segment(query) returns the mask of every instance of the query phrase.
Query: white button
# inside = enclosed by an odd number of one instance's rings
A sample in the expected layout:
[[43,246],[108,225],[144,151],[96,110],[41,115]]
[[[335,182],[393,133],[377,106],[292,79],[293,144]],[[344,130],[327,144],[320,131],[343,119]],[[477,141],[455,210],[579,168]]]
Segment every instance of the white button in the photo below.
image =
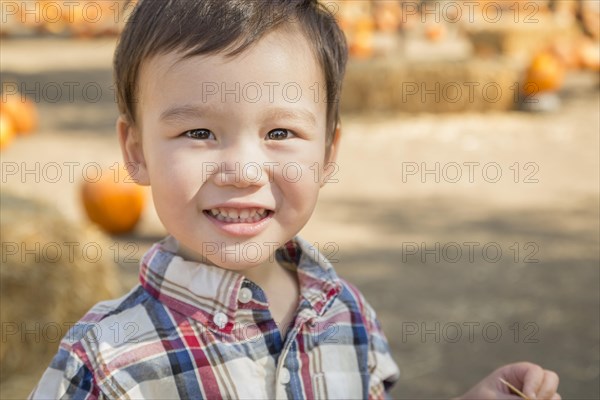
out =
[[213,322],[220,328],[224,328],[227,323],[228,319],[226,315],[223,313],[221,312],[219,312],[213,316]]
[[290,373],[288,369],[284,367],[282,367],[280,371],[280,382],[283,384],[287,384],[290,380]]
[[252,290],[246,287],[242,287],[239,292],[238,297],[239,302],[246,304],[247,303],[252,299]]

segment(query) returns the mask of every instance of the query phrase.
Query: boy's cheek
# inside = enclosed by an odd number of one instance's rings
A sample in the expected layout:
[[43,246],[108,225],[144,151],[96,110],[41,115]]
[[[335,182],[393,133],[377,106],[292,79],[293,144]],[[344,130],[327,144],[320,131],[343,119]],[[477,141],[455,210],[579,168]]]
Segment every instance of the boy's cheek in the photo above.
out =
[[295,162],[286,162],[275,170],[275,176],[270,178],[270,182],[283,187],[287,190],[297,192],[318,191],[323,176],[323,172],[320,165],[316,162],[311,164],[302,164]]
[[177,184],[179,186],[193,184],[198,185],[203,183],[208,178],[211,167],[215,163],[199,160],[198,155],[190,152],[186,153],[176,146],[171,145],[167,143],[163,146],[156,146],[149,150],[148,165],[148,173],[150,178],[155,181],[158,177],[169,180],[163,183]]

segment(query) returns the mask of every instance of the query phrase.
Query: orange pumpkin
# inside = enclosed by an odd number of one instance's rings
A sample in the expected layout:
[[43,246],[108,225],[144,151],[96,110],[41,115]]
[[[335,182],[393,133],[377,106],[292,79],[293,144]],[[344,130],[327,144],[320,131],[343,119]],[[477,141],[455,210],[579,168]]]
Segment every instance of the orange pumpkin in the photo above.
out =
[[356,33],[353,37],[350,44],[349,49],[350,56],[361,59],[365,59],[370,58],[373,54],[373,36],[372,32],[368,31],[362,31]]
[[336,20],[341,30],[345,33],[347,33],[351,31],[352,27],[352,21],[348,18],[342,15],[338,16],[336,16]]
[[20,94],[13,94],[15,95],[6,96],[6,99],[2,101],[1,106],[2,108],[11,118],[16,132],[20,134],[27,134],[32,132],[38,128],[38,116],[35,104],[31,100],[27,99],[23,100]]
[[371,32],[373,31],[375,27],[375,23],[374,19],[370,16],[361,16],[361,17],[357,19],[354,23],[353,27],[352,27],[355,32]]
[[432,42],[436,42],[439,41],[444,38],[446,32],[444,26],[436,23],[437,24],[432,24],[428,25],[425,29],[425,34],[428,40]]
[[81,187],[82,200],[87,215],[91,221],[97,224],[108,233],[115,234],[120,234],[132,231],[140,220],[145,204],[145,190],[131,179],[128,174],[120,170],[103,170],[100,179],[96,181],[85,180]]
[[10,145],[16,133],[12,120],[8,114],[0,109],[0,150],[5,148]]
[[545,92],[554,91],[560,88],[563,82],[565,73],[565,68],[559,57],[549,51],[543,51],[534,57],[526,73],[526,77],[523,89],[526,94],[533,94],[541,92]]
[[557,39],[552,46],[552,51],[559,57],[565,68],[565,69],[570,70],[578,69],[580,65],[580,59],[578,51],[577,42],[571,39]]
[[[68,6],[63,2],[51,0],[37,0],[35,10],[36,11],[35,20],[40,22],[39,30],[54,35],[59,35],[67,30],[68,26],[64,19],[65,15],[69,15],[70,13]],[[22,13],[25,15],[29,14],[27,7],[23,7]],[[78,3],[80,2],[73,2],[71,6]]]
[[379,31],[392,33],[397,31],[399,29],[401,22],[401,10],[399,4],[395,3],[383,3],[376,8],[374,13],[375,23],[376,26]]
[[[87,10],[87,6],[90,5],[83,2],[78,2],[74,4],[72,15],[68,13],[64,13],[64,23],[68,28],[71,35],[80,38],[89,38],[94,36],[94,29],[98,24],[100,17],[94,14],[99,6],[98,2],[92,5],[95,7],[90,7],[90,10]],[[87,13],[89,13],[89,17],[86,18]]]
[[600,44],[592,39],[588,38],[583,38],[580,42],[578,48],[579,57],[580,61],[582,67],[594,71],[600,71]]

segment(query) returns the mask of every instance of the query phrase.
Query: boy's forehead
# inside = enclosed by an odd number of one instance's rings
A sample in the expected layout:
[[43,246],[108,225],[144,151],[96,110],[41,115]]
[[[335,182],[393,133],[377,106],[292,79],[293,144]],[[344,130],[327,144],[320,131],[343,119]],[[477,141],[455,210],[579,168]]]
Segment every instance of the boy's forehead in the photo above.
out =
[[324,73],[310,45],[304,35],[295,29],[274,31],[266,35],[244,51],[232,57],[228,57],[224,53],[206,54],[187,57],[181,52],[175,51],[155,56],[142,63],[138,85],[138,95],[143,103],[154,100],[174,101],[182,97],[199,97],[202,102],[219,101],[279,102],[296,103],[312,103],[325,105],[325,91]]

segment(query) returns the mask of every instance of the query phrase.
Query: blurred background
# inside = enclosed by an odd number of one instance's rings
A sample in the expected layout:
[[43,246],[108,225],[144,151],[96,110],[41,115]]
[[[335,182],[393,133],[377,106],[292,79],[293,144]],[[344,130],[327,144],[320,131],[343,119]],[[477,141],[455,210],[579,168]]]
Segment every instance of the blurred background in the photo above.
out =
[[[337,170],[323,190],[315,214],[301,234],[329,257],[338,272],[361,289],[378,314],[402,375],[391,396],[403,399],[441,399],[459,395],[498,366],[527,359],[559,373],[563,399],[600,399],[600,300],[599,131],[600,2],[596,0],[354,1],[322,1],[334,14],[347,35],[351,55],[341,100],[343,132]],[[111,66],[116,39],[133,7],[117,0],[75,1],[1,1],[0,60],[2,99],[0,112],[1,200],[1,286],[0,399],[24,398],[36,383],[70,326],[98,301],[122,295],[137,283],[137,262],[151,244],[165,235],[147,190],[127,182],[114,129],[117,112]]]

